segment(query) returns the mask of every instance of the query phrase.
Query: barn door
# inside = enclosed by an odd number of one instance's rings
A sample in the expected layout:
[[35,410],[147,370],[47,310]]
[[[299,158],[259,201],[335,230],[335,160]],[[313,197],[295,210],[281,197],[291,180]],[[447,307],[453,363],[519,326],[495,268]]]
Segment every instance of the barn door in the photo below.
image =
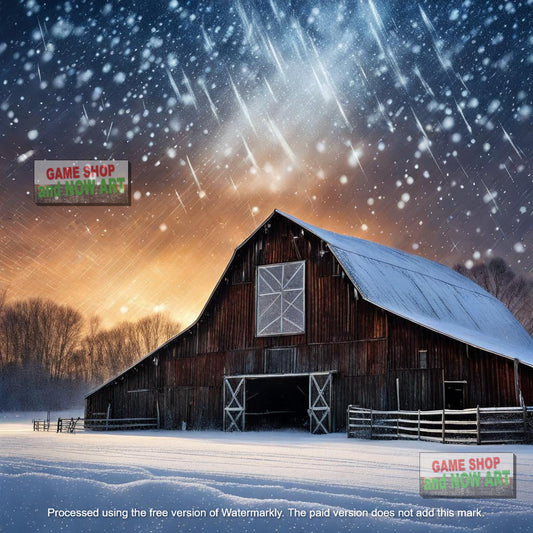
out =
[[332,388],[332,374],[309,374],[309,405],[310,433],[327,433],[331,432],[331,410]]
[[245,410],[246,406],[245,377],[225,377],[223,390],[224,392],[224,402],[223,423],[224,431],[245,431]]

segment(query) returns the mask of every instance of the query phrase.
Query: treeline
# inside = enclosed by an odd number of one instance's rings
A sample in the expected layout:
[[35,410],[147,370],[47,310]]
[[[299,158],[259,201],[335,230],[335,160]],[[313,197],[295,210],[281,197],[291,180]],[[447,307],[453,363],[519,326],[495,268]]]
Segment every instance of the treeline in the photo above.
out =
[[507,307],[530,334],[533,335],[533,281],[522,275],[518,275],[510,269],[503,259],[499,258],[495,258],[486,263],[475,265],[470,269],[458,264],[454,267],[456,271],[471,279],[506,305]]
[[85,321],[81,314],[70,306],[60,305],[50,300],[38,298],[5,304],[5,295],[0,300],[0,410],[27,409],[45,410],[71,407],[83,404],[83,396],[92,388],[127,368],[161,344],[178,333],[181,326],[164,314],[154,314],[133,322],[123,322],[109,329],[103,328],[99,319],[95,317]]

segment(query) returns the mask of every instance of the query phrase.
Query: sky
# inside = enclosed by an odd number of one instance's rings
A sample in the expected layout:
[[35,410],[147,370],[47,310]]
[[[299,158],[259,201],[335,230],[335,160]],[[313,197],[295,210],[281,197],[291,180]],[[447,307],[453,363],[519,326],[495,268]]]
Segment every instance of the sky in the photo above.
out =
[[[114,2],[41,2],[30,0],[3,6],[0,39],[0,285],[10,301],[37,296],[73,306],[86,316],[99,315],[106,326],[165,310],[184,326],[195,320],[237,246],[276,208],[324,228],[392,246],[452,266],[459,263],[468,266],[502,256],[516,272],[530,276],[533,270],[533,195],[531,161],[532,138],[533,2],[356,0],[344,1],[194,1]],[[33,197],[33,162],[37,159],[129,160],[131,164],[132,206],[36,206]]]

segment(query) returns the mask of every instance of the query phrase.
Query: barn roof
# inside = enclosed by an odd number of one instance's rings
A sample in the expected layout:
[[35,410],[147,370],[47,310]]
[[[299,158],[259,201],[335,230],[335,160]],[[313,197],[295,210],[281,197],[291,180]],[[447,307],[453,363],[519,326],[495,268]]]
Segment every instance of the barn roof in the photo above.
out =
[[297,224],[326,243],[360,294],[362,298],[392,313],[452,338],[493,353],[516,359],[533,366],[533,339],[512,314],[505,305],[474,282],[442,264],[392,248],[355,237],[337,234],[314,226],[285,213],[276,212]]

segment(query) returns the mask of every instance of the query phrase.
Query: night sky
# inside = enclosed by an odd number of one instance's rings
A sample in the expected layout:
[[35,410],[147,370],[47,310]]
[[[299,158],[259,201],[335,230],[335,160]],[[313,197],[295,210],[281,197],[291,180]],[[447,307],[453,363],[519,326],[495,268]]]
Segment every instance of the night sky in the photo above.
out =
[[[3,2],[0,41],[0,289],[7,289],[8,300],[39,296],[72,305],[87,315],[100,314],[106,326],[164,309],[184,325],[195,319],[235,249],[276,207],[318,226],[393,246],[452,266],[458,262],[467,266],[501,255],[517,273],[531,275],[533,264],[532,126],[533,2],[367,0],[295,2],[276,1],[142,2],[138,8],[127,2]],[[132,205],[128,207],[37,207],[33,200],[33,159],[128,159],[132,169]]]

